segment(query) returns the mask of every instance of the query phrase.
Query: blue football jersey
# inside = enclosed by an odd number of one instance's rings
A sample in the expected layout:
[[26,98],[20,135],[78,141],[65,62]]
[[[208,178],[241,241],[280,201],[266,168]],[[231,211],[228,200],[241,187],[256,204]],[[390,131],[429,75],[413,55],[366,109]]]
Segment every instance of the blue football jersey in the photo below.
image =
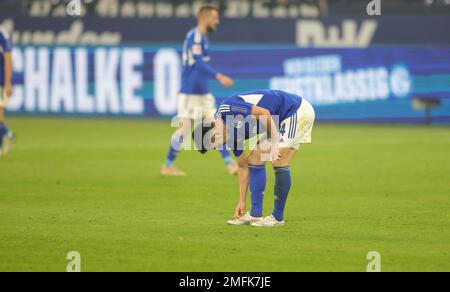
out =
[[[300,96],[282,91],[276,90],[255,90],[230,97],[224,100],[216,113],[216,117],[221,119],[227,126],[229,135],[231,135],[233,144],[228,146],[232,148],[236,158],[242,154],[244,141],[262,132],[265,129],[260,128],[255,119],[248,119],[247,117],[251,116],[253,105],[267,109],[274,118],[276,123],[280,123],[294,114],[300,107],[302,100]],[[232,118],[233,124],[230,124],[230,118]],[[249,122],[244,124],[244,119]]]
[[12,36],[10,32],[5,29],[5,28],[0,26],[0,86],[4,86],[5,82],[5,66],[4,53],[13,51],[12,50]]
[[180,92],[186,94],[209,94],[208,84],[208,80],[215,77],[217,73],[209,64],[210,58],[208,52],[208,40],[207,36],[202,34],[196,27],[188,32],[183,46],[182,61],[182,83]]

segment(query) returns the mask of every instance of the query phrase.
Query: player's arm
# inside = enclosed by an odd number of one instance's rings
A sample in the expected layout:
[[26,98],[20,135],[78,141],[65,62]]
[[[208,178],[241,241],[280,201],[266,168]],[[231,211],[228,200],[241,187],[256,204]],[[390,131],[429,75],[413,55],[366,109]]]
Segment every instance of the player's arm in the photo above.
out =
[[272,160],[278,160],[279,156],[278,146],[279,138],[279,132],[274,120],[273,119],[271,115],[270,111],[264,108],[253,105],[252,108],[252,115],[256,117],[263,125],[267,130],[268,132],[268,137],[271,138],[272,144],[271,152],[271,156]]
[[223,86],[229,88],[233,86],[234,85],[234,81],[229,77],[223,74],[219,73],[217,73],[215,77]]
[[12,56],[11,52],[6,52],[4,53],[4,57],[5,63],[4,61],[5,69],[4,67],[5,77],[5,93],[7,97],[10,97],[12,93]]
[[231,78],[221,73],[216,71],[209,63],[210,62],[206,62],[203,60],[203,56],[195,55],[194,54],[196,62],[200,69],[206,73],[211,77],[214,78],[219,81],[222,85],[228,88],[233,86],[234,82]]
[[237,219],[241,218],[244,214],[246,207],[246,203],[247,195],[249,184],[249,169],[247,159],[247,155],[242,151],[241,155],[237,157],[238,176],[239,186],[239,202],[236,208],[234,217]]
[[194,50],[199,50],[195,47],[201,45],[194,45],[193,48],[194,55],[193,53],[193,55],[197,65],[200,70],[201,70],[211,77],[214,78],[219,74],[209,63],[204,61],[203,59],[203,55],[199,54],[195,54],[195,52]]
[[214,78],[220,82],[223,86],[228,87],[232,87],[234,83],[234,81],[229,77],[219,72],[212,67],[209,63],[210,62],[205,62],[203,59],[203,50],[204,50],[203,46],[201,42],[197,43],[193,43],[191,48],[192,54],[194,58],[199,69],[206,73],[206,74],[212,78]]

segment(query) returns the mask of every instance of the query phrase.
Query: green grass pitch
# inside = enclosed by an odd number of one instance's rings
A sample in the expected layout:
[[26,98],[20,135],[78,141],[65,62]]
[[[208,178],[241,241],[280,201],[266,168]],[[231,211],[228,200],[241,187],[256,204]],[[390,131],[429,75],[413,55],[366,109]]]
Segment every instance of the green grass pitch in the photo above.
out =
[[[218,152],[203,156],[193,151],[181,153],[177,164],[190,175],[185,178],[162,178],[158,172],[164,160],[172,130],[168,121],[146,120],[106,120],[16,117],[9,119],[9,126],[18,132],[19,138],[14,152],[0,163],[0,271],[65,271],[68,263],[66,256],[69,251],[78,251],[81,255],[81,271],[366,271],[368,251],[378,251],[381,255],[381,271],[450,271],[450,129],[446,127],[331,125],[318,124],[313,131],[313,143],[301,149],[292,166],[293,184],[286,208],[287,226],[276,229],[257,229],[247,226],[228,226],[224,223],[232,217],[238,196],[236,179],[227,175]],[[265,195],[265,214],[270,214],[273,206],[273,173],[268,165],[268,183]]]

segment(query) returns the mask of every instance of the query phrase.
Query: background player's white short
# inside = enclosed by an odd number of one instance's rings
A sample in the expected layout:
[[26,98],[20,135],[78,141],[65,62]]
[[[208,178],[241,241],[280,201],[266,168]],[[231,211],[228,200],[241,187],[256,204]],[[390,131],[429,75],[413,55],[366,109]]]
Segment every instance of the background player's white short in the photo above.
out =
[[7,105],[8,99],[4,93],[4,87],[3,89],[0,85],[0,108],[5,108]]
[[213,117],[216,111],[216,102],[214,97],[210,94],[201,95],[189,94],[184,94],[180,93],[178,96],[178,117],[180,118],[197,119],[195,118]]
[[298,150],[301,144],[308,144],[312,142],[312,131],[315,119],[315,112],[311,104],[307,100],[303,99],[300,107],[296,113],[290,117],[281,122],[281,127],[284,128],[283,134],[281,134],[279,148],[290,148]]

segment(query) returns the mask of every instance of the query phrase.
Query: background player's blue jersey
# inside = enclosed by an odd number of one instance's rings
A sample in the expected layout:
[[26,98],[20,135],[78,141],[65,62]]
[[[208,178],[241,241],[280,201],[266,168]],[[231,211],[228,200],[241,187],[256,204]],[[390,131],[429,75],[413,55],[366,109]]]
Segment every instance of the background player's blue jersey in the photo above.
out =
[[[232,148],[236,157],[240,156],[243,151],[238,149],[243,149],[243,142],[248,139],[262,132],[257,122],[254,120],[250,123],[243,124],[235,117],[241,117],[246,118],[251,115],[253,105],[267,109],[277,122],[281,122],[293,115],[300,107],[302,100],[300,96],[282,91],[276,90],[255,90],[230,97],[224,100],[216,113],[216,117],[221,119],[227,126],[228,132],[233,138],[232,140],[233,144],[228,146]],[[234,124],[230,125],[229,120],[227,123],[227,117],[234,117]]]
[[209,64],[210,58],[208,54],[208,40],[207,36],[202,34],[197,28],[194,28],[189,31],[184,42],[182,60],[183,64],[182,73],[182,84],[180,93],[189,94],[209,94],[208,83],[208,79],[215,77],[217,73]]
[[5,84],[5,66],[4,53],[9,52],[11,52],[12,48],[12,37],[11,33],[4,28],[0,26],[0,86],[4,86]]

